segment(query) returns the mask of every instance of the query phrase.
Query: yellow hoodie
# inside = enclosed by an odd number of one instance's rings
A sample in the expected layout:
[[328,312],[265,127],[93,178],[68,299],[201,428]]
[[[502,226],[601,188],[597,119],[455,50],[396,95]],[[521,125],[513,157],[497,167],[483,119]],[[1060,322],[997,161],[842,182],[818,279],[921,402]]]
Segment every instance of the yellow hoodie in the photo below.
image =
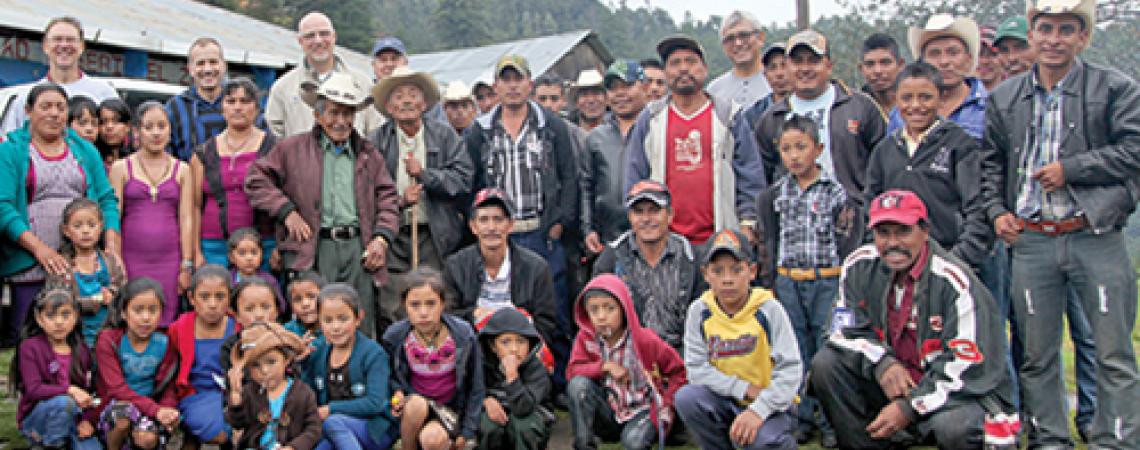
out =
[[734,376],[766,389],[771,381],[773,364],[769,339],[770,335],[768,317],[760,308],[764,303],[775,298],[771,292],[765,289],[753,288],[748,300],[741,310],[731,317],[722,310],[711,290],[707,291],[699,298],[704,303],[708,312],[701,325],[708,350],[708,363],[726,375]]

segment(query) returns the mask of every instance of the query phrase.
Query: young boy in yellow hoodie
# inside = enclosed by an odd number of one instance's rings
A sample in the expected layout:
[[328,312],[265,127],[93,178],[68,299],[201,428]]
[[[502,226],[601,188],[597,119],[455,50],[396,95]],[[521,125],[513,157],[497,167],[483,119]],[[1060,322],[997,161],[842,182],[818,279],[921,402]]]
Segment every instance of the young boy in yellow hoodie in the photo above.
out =
[[783,308],[769,290],[750,287],[757,270],[745,237],[738,231],[723,230],[713,235],[702,266],[702,273],[711,288],[689,306],[684,341],[684,357],[690,383],[677,391],[675,408],[701,449],[729,450],[735,448],[752,449],[796,449],[793,433],[798,421],[792,410],[801,381],[802,370],[799,350],[792,326]]

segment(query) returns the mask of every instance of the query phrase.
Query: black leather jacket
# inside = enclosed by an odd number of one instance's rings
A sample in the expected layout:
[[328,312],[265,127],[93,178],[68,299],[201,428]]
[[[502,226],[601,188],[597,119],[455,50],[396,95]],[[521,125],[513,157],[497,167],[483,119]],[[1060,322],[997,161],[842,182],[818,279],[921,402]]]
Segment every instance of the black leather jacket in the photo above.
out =
[[[1065,121],[1060,152],[1060,159],[1066,185],[1095,234],[1122,229],[1140,197],[1140,152],[1140,85],[1119,71],[1088,63],[1078,59],[1071,79],[1063,85],[1062,116]],[[987,106],[985,134],[983,144],[983,181],[982,194],[990,221],[1003,214],[1014,212],[1018,193],[1024,180],[1020,162],[1032,142],[1027,131],[1034,127],[1034,90],[1031,71],[1004,82],[990,94]]]
[[[426,150],[423,173],[419,180],[424,189],[421,199],[424,203],[428,224],[433,242],[441,257],[445,258],[457,249],[466,227],[463,214],[466,210],[466,203],[473,181],[474,167],[461,139],[449,125],[425,118],[422,125]],[[388,120],[368,137],[370,141],[382,155],[392,180],[396,181],[399,162],[403,157],[400,153],[395,121]],[[405,206],[401,192],[399,204],[402,211]]]

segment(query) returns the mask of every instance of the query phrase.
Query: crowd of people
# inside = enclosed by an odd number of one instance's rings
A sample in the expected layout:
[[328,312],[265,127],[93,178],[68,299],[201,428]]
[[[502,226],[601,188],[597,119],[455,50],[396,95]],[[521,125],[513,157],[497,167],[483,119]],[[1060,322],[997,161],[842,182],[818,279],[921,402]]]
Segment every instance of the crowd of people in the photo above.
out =
[[32,446],[47,449],[155,449],[179,435],[184,448],[289,449],[540,449],[549,446],[557,410],[566,410],[575,450],[613,441],[634,450],[687,441],[704,449],[794,448],[816,437],[826,448],[1017,448],[1073,448],[1060,358],[1064,318],[1074,343],[1078,402],[1074,429],[1093,448],[1140,448],[1140,386],[1131,334],[1136,318],[1137,281],[1120,232],[1140,196],[1140,85],[1118,72],[1080,59],[1095,32],[1095,0],[1028,0],[1025,14],[991,27],[942,13],[908,29],[909,62],[886,33],[866,37],[858,66],[867,84],[856,90],[833,78],[829,38],[810,28],[769,46],[758,18],[737,10],[724,19],[719,35],[733,68],[709,82],[706,50],[690,36],[669,36],[656,44],[657,60],[621,59],[568,80],[534,73],[521,55],[502,55],[489,83],[438,85],[431,75],[409,67],[405,45],[393,35],[376,41],[370,75],[349,66],[335,53],[337,33],[328,17],[316,11],[299,19],[296,36],[305,56],[264,94],[249,79],[229,77],[221,42],[204,36],[189,47],[187,68],[194,84],[165,103],[146,102],[131,110],[107,84],[79,70],[85,40],[77,18],[54,18],[43,29],[48,76],[19,93],[0,148],[0,273],[10,292],[1,340],[16,350],[8,382],[19,398],[17,425]]

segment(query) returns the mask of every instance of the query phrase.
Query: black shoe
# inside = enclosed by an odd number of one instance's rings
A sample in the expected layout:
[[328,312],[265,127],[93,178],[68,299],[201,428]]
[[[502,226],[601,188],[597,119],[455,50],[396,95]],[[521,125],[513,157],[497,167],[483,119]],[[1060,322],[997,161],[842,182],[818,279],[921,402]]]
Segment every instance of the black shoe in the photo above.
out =
[[826,432],[823,432],[820,441],[820,445],[825,448],[832,449],[837,448],[838,444],[837,437],[834,431],[830,431]]
[[1080,439],[1083,443],[1088,444],[1089,442],[1088,436],[1089,434],[1089,425],[1085,424],[1077,424],[1077,431]]
[[565,393],[560,393],[555,396],[553,401],[555,408],[564,411],[568,411],[569,405],[568,398]]
[[793,432],[793,436],[799,445],[803,445],[809,442],[812,438],[812,429],[809,427],[797,427],[797,429]]

